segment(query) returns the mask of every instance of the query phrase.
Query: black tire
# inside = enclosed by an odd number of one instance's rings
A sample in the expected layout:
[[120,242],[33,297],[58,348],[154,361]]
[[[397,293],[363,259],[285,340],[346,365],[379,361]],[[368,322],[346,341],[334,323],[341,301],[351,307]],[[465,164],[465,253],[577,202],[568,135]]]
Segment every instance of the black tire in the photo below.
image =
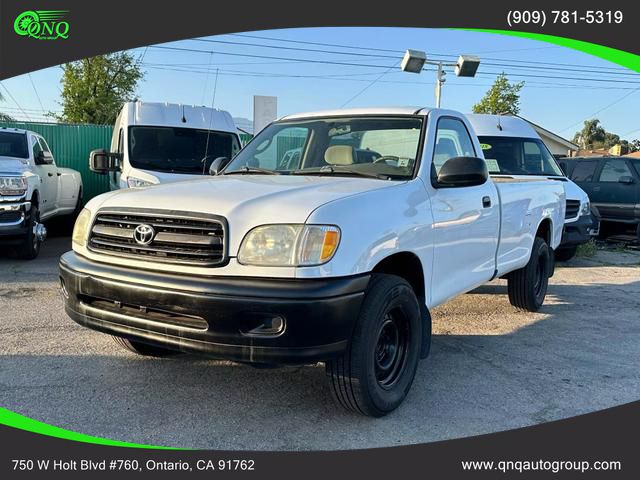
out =
[[136,354],[144,356],[163,357],[175,355],[180,352],[155,346],[117,336],[112,336],[112,337],[116,344],[125,349]]
[[533,312],[537,312],[544,302],[548,285],[548,281],[550,270],[550,251],[546,242],[541,237],[536,237],[534,242],[530,259],[526,266],[509,274],[508,277],[508,294],[510,303],[518,309]]
[[575,256],[577,251],[577,245],[573,245],[571,246],[558,248],[555,252],[555,260],[564,262],[571,260]]
[[39,253],[40,253],[41,243],[34,231],[36,225],[40,220],[40,215],[38,205],[32,205],[27,223],[27,232],[24,238],[24,243],[17,248],[17,254],[19,258],[26,260],[32,260],[38,257]]
[[342,355],[326,364],[326,371],[333,397],[337,404],[352,412],[374,417],[381,417],[396,409],[404,400],[414,380],[420,354],[422,341],[422,331],[420,307],[414,291],[406,281],[398,276],[383,274],[373,274],[367,289],[357,323],[348,348]]

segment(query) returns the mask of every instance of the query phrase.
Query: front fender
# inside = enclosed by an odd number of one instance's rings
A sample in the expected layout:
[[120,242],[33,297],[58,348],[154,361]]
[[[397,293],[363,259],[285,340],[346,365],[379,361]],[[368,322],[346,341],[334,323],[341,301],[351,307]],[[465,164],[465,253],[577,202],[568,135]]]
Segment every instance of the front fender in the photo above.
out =
[[411,252],[417,255],[426,271],[429,271],[433,261],[432,217],[428,194],[419,178],[408,182],[398,183],[394,182],[389,187],[366,192],[333,201],[316,209],[307,220],[307,224],[329,224],[338,225],[341,230],[340,244],[333,259],[325,265],[314,267],[297,268],[296,277],[307,278],[330,276],[346,276],[369,272],[383,259],[396,253]]

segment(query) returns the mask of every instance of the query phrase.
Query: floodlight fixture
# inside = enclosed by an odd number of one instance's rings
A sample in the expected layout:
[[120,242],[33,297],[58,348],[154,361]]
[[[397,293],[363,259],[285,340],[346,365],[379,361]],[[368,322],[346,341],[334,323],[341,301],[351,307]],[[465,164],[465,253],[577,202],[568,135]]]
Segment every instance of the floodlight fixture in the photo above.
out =
[[415,73],[420,73],[422,70],[427,59],[426,53],[422,51],[407,49],[402,60],[401,65],[401,69],[406,72]]
[[480,63],[480,59],[476,56],[470,55],[460,55],[457,61],[455,68],[455,72],[456,76],[463,77],[473,77],[475,76]]

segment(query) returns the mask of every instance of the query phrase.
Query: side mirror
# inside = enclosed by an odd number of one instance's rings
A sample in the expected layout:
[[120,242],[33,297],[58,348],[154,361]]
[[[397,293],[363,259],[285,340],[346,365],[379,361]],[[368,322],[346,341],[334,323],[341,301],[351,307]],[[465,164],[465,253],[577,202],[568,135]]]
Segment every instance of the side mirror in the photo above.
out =
[[53,163],[53,157],[49,154],[43,151],[40,151],[37,155],[34,160],[36,165],[49,165]]
[[89,161],[90,170],[99,174],[105,174],[116,171],[120,171],[120,162],[121,156],[120,154],[108,152],[103,149],[100,149],[91,151]]
[[209,170],[209,174],[213,176],[214,176],[218,175],[221,170],[231,161],[228,157],[217,157],[211,164]]
[[626,176],[621,176],[618,181],[620,183],[629,185],[635,183],[635,179],[631,176],[625,175]]
[[442,166],[437,177],[437,187],[443,188],[464,187],[475,186],[484,184],[489,178],[486,162],[482,159],[474,157],[455,157],[446,161]]

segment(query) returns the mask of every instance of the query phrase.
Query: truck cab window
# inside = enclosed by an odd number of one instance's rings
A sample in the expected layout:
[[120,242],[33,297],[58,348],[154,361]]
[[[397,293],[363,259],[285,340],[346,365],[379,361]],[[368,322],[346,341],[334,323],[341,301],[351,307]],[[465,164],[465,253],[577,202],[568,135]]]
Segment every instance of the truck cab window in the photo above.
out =
[[433,165],[435,169],[435,175],[439,173],[440,169],[445,162],[451,158],[464,156],[471,157],[476,156],[470,136],[464,124],[459,120],[451,118],[442,118],[438,123],[436,134],[436,141],[433,159]]
[[32,148],[34,161],[37,157],[43,150],[37,138],[38,137],[33,136],[32,139]]

